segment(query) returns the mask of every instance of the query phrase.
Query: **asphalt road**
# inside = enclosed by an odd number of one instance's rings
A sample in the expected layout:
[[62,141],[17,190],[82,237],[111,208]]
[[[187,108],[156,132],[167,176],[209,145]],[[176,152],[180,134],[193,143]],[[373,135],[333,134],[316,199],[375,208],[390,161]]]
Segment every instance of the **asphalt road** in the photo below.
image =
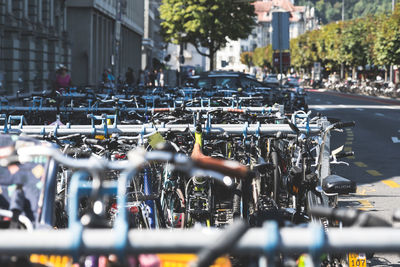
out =
[[[371,97],[351,95],[320,90],[316,92],[308,92],[308,104],[315,115],[317,111],[329,117],[339,118],[343,121],[356,121],[356,126],[341,133],[333,133],[331,140],[331,150],[343,145],[345,151],[354,151],[356,156],[343,160],[349,163],[349,166],[337,165],[332,167],[332,172],[355,181],[358,188],[356,194],[339,198],[339,206],[357,208],[374,214],[391,222],[393,213],[400,205],[400,101]],[[370,262],[370,266],[400,266],[400,255],[381,255],[377,254]],[[396,227],[400,223],[395,223]]]

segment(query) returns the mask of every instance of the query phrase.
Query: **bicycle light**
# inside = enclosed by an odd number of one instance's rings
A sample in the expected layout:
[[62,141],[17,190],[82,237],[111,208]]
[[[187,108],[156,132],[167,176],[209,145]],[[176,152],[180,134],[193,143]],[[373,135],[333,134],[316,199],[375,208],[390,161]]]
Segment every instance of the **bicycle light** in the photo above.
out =
[[224,184],[229,187],[233,185],[233,181],[229,176],[225,176],[223,179]]

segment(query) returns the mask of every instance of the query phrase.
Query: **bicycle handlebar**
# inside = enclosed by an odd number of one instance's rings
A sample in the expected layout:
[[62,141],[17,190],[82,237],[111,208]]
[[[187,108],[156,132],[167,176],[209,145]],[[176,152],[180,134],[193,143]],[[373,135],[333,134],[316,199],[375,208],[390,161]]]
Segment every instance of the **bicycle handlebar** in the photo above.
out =
[[213,170],[232,177],[245,178],[251,174],[247,167],[235,161],[226,160],[214,158],[206,156],[202,153],[200,145],[197,143],[195,143],[191,156],[194,161],[195,166],[201,168]]
[[337,159],[342,158],[353,156],[354,156],[354,151],[351,151],[347,152],[341,152],[335,155]]
[[334,128],[339,129],[350,127],[354,127],[355,125],[355,121],[351,121],[349,122],[337,122],[333,124]]
[[58,150],[54,148],[40,146],[38,147],[35,146],[31,147],[24,147],[17,150],[18,160],[25,161],[31,157],[36,156],[47,156],[52,158],[66,167],[91,171],[100,172],[108,169],[121,171],[126,170],[137,169],[147,163],[154,162],[168,162],[174,165],[176,169],[194,176],[208,176],[221,182],[228,186],[232,185],[232,180],[226,178],[226,176],[245,178],[250,172],[246,167],[234,161],[222,160],[200,155],[190,158],[182,154],[160,151],[152,151],[146,152],[139,149],[133,150],[128,153],[128,160],[120,161],[110,161],[106,159],[96,157],[92,157],[87,159],[75,159],[67,156]]
[[342,221],[346,225],[352,226],[356,225],[364,227],[391,227],[392,225],[388,222],[380,218],[354,209],[342,208],[336,208],[334,209],[320,206],[316,206],[310,210],[310,214],[319,217],[326,217],[330,219]]

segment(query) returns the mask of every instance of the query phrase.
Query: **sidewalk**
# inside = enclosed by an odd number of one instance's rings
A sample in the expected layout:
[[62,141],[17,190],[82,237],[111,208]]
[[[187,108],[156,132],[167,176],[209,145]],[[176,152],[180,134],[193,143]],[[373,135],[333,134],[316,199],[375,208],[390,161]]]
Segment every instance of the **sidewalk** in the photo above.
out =
[[355,94],[351,93],[339,92],[334,90],[330,90],[325,88],[314,89],[310,88],[306,88],[304,89],[308,92],[316,92],[330,94],[334,95],[338,95],[349,98],[355,98],[359,99],[362,98],[385,104],[400,105],[400,99],[398,98],[392,98],[385,96],[373,96],[361,94]]

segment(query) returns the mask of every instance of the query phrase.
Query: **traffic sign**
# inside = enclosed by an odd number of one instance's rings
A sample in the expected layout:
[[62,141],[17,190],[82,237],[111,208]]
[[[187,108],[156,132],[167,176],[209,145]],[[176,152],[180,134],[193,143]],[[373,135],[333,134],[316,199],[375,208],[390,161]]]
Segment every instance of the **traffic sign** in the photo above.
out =
[[[282,67],[286,68],[290,66],[290,53],[288,52],[282,52]],[[273,55],[273,63],[274,67],[280,67],[280,52],[274,52]]]

